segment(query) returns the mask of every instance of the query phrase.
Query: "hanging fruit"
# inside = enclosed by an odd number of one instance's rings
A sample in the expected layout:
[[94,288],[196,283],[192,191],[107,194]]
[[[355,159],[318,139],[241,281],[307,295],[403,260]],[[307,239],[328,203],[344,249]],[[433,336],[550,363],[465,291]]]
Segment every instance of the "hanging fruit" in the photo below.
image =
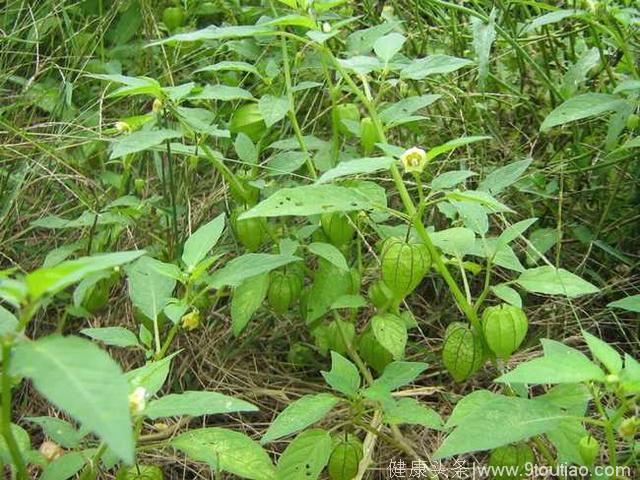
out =
[[428,250],[424,244],[408,243],[399,238],[395,237],[386,240],[382,248],[381,263],[382,278],[385,283],[393,293],[396,299],[399,300],[411,293],[418,285],[428,271],[431,265],[431,257]]
[[484,347],[479,333],[475,331],[467,324],[460,322],[454,322],[446,329],[442,353],[443,364],[457,383],[467,379],[483,365],[484,361]]
[[523,310],[517,307],[506,304],[489,307],[484,310],[482,317],[482,323],[483,331],[487,345],[499,358],[508,359],[515,350],[520,346],[526,335],[528,327],[528,320]]

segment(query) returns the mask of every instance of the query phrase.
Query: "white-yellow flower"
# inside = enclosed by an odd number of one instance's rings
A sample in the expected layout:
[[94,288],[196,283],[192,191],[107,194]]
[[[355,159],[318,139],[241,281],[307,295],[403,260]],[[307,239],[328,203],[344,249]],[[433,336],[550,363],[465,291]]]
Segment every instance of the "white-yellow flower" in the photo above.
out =
[[427,157],[426,153],[423,149],[416,147],[407,150],[401,155],[400,159],[404,167],[407,172],[418,173],[422,172],[427,162]]
[[130,410],[134,414],[138,414],[145,410],[146,404],[146,399],[147,393],[144,387],[138,386],[134,390],[128,397]]
[[122,133],[127,133],[131,131],[131,127],[127,122],[121,121],[117,121],[115,124],[115,128],[117,132]]

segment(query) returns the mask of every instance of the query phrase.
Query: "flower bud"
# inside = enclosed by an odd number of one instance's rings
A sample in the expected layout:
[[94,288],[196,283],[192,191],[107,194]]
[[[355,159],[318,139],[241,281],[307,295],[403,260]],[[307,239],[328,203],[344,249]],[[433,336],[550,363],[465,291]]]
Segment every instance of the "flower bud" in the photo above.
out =
[[118,133],[127,133],[131,132],[131,127],[127,122],[121,121],[119,121],[115,123],[115,128]]
[[623,437],[632,437],[636,434],[638,427],[638,418],[634,416],[634,417],[627,418],[622,421],[619,428],[619,434]]
[[323,22],[322,27],[322,31],[325,33],[330,33],[332,29],[331,24],[328,22]]
[[599,442],[592,436],[588,435],[581,438],[578,445],[579,453],[581,458],[585,464],[585,465],[589,466],[593,465],[595,461],[598,457],[600,448]]
[[163,102],[159,98],[155,98],[153,103],[152,105],[152,109],[153,113],[157,113],[160,112],[163,107]]

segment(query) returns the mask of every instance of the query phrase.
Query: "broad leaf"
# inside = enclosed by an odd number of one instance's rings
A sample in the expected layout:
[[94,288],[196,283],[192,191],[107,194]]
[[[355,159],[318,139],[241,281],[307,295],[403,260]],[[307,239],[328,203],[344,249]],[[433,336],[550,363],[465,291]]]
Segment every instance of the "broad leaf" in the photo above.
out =
[[128,134],[124,134],[113,141],[110,159],[117,159],[127,155],[143,151],[159,145],[168,140],[180,137],[180,132],[173,130],[162,129],[158,130],[141,130]]
[[471,60],[439,54],[438,54],[414,60],[400,72],[401,79],[420,80],[431,75],[449,73],[457,70],[473,63]]
[[341,400],[331,394],[321,393],[315,394],[305,395],[288,406],[280,413],[272,423],[263,437],[260,443],[265,444],[296,432],[305,428],[323,419]]
[[389,391],[392,391],[413,381],[429,366],[426,363],[416,362],[394,361],[386,366],[381,376],[374,381],[373,386],[383,388]]
[[593,294],[599,292],[599,288],[584,280],[572,273],[561,268],[557,269],[550,266],[543,266],[527,270],[521,274],[517,281],[521,287],[531,292],[553,295],[565,295],[570,298],[573,298],[588,294]]
[[250,278],[245,279],[242,283],[235,288],[231,302],[231,309],[232,327],[234,335],[238,336],[244,329],[252,317],[263,303],[267,295],[269,287],[269,276],[267,272]]
[[250,253],[235,258],[229,262],[221,269],[213,273],[209,278],[208,283],[212,288],[219,289],[225,286],[239,286],[244,280],[270,271],[290,263],[302,260],[299,257],[270,254],[256,253]]
[[31,379],[36,389],[53,404],[66,412],[88,429],[94,432],[125,462],[132,463],[134,458],[134,446],[128,398],[129,388],[126,380],[120,368],[114,360],[90,341],[74,337],[49,336],[33,342],[22,342],[15,348],[14,373]]
[[207,40],[224,40],[248,37],[273,33],[275,29],[271,27],[260,25],[232,26],[220,27],[211,25],[203,29],[190,32],[180,33],[164,39],[152,43],[148,46],[153,46],[167,43],[188,42],[193,42]]
[[516,182],[532,162],[531,158],[517,161],[495,170],[486,177],[478,186],[478,190],[488,192],[495,195],[501,192],[506,188]]
[[369,210],[372,206],[370,202],[361,192],[351,188],[333,185],[311,185],[281,189],[248,211],[243,213],[239,218],[290,216],[309,216],[323,213],[340,212],[346,212],[358,210]]
[[540,128],[541,131],[547,131],[553,127],[566,124],[575,121],[600,115],[617,110],[625,105],[625,101],[613,95],[601,93],[586,93],[572,98],[566,101],[551,112],[545,119]]
[[314,242],[309,245],[308,248],[310,252],[326,260],[338,268],[345,271],[349,270],[345,257],[339,249],[331,244],[319,242]]
[[204,259],[211,249],[215,246],[222,234],[225,224],[225,215],[221,214],[214,219],[200,227],[188,238],[184,244],[182,256],[182,260],[186,266],[188,271],[192,271],[198,263]]
[[371,324],[373,332],[376,339],[386,350],[390,352],[395,360],[399,360],[403,358],[408,336],[406,327],[403,321],[398,316],[387,314],[373,316]]
[[316,184],[326,183],[339,178],[352,175],[372,173],[381,170],[388,170],[394,161],[394,159],[390,157],[377,157],[373,158],[363,158],[341,162],[335,167],[323,173],[316,182]]
[[66,480],[75,476],[83,467],[89,458],[87,454],[83,452],[69,452],[55,459],[44,468],[40,477],[40,480]]
[[402,34],[396,32],[392,32],[376,40],[373,46],[374,52],[380,59],[386,63],[390,62],[395,55],[400,51],[407,40]]
[[186,415],[193,416],[210,415],[235,412],[251,412],[258,411],[258,408],[248,402],[224,395],[216,392],[198,391],[187,391],[180,394],[170,394],[150,402],[144,412],[144,415],[152,419],[175,416],[182,416]]
[[[492,137],[488,136],[472,136],[468,137],[463,137],[449,141],[445,143],[430,149],[427,153],[426,159],[429,161],[444,153],[451,151],[462,146],[463,146],[480,141],[492,139]],[[475,174],[472,172],[468,172],[472,175]]]
[[437,412],[416,400],[412,398],[404,398],[397,401],[392,408],[386,409],[384,413],[385,422],[392,425],[405,424],[420,425],[427,428],[434,429],[440,429],[442,426],[442,420]]
[[123,327],[104,327],[100,328],[85,328],[79,332],[91,338],[102,342],[106,344],[121,347],[134,347],[139,345],[137,337],[129,330]]
[[596,337],[585,331],[581,331],[586,342],[593,357],[597,360],[607,369],[609,373],[618,374],[623,366],[622,358],[618,352],[611,346],[599,338]]
[[219,470],[228,472],[241,478],[256,480],[272,480],[275,476],[275,469],[268,454],[261,448],[259,444],[242,433],[221,428],[203,428],[186,432],[171,440],[170,445],[186,454],[190,459],[208,463],[213,471]]
[[334,389],[342,393],[348,397],[355,397],[360,387],[361,378],[356,366],[351,362],[338,353],[331,351],[332,364],[331,371],[327,372],[321,372],[326,382]]
[[129,295],[134,306],[140,310],[147,317],[152,320],[156,320],[172,296],[173,291],[176,285],[176,281],[172,278],[168,277],[161,273],[156,269],[154,260],[148,257],[144,257],[128,269],[128,275]]
[[606,306],[618,308],[626,310],[633,312],[640,312],[640,294],[636,294],[638,295],[629,296],[616,301],[611,302]]
[[260,98],[258,105],[260,111],[267,126],[270,127],[284,118],[287,114],[289,110],[289,100],[285,97],[276,97],[272,95],[265,95]]
[[313,480],[317,479],[328,462],[332,451],[333,446],[330,434],[326,431],[321,429],[311,429],[300,434],[289,444],[279,459],[276,471],[276,480]]

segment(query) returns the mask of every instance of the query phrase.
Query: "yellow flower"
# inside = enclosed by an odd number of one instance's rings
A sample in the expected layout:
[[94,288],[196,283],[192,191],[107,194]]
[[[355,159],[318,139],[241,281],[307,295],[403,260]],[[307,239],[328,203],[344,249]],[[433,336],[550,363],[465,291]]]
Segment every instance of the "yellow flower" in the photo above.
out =
[[163,103],[161,99],[156,98],[153,103],[152,106],[152,111],[153,113],[157,113],[160,112],[163,107]]
[[422,173],[427,161],[426,153],[423,149],[416,147],[407,150],[402,154],[400,158],[405,170],[408,172]]
[[181,320],[182,325],[186,330],[191,331],[197,328],[200,324],[200,315],[199,311],[195,310],[183,316]]
[[63,449],[57,443],[50,441],[44,441],[39,448],[40,453],[50,462],[59,458],[65,453]]

